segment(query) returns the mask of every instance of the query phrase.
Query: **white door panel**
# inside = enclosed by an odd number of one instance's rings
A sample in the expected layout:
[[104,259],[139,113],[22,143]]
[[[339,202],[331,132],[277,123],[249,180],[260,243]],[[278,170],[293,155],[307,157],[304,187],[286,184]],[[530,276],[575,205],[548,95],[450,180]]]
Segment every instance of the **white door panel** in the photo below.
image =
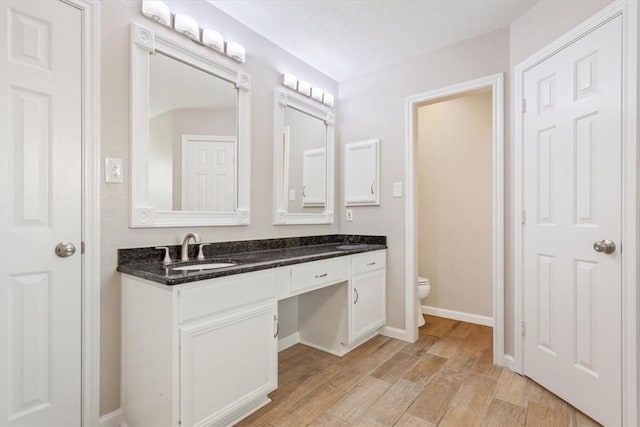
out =
[[183,185],[182,210],[191,211],[202,211],[233,212],[236,208],[236,145],[236,137],[205,136],[199,135],[183,135],[182,141],[183,147],[183,160],[182,181]]
[[[0,268],[1,415],[0,424],[8,426],[44,425],[79,425],[81,413],[81,83],[81,11],[59,1],[3,1],[0,5],[0,71]],[[54,247],[61,241],[71,242],[79,251],[71,257],[61,258],[54,254]]]
[[525,338],[524,373],[597,420],[608,425],[621,424],[621,264],[619,250],[611,254],[597,253],[593,248],[594,241],[611,239],[620,247],[621,223],[621,20],[619,16],[528,71],[523,79],[526,110],[524,117],[524,205],[527,220],[523,228]]

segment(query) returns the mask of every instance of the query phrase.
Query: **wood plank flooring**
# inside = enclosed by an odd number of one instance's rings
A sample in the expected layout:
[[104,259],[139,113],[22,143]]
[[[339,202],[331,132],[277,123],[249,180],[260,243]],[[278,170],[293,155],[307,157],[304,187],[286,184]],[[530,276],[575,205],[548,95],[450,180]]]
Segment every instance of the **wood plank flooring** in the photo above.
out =
[[492,364],[492,328],[430,316],[425,316],[428,324],[421,328],[418,342],[411,344],[381,336],[377,336],[341,358],[301,345],[296,345],[279,353],[279,388],[270,395],[272,402],[238,424],[239,427],[316,426],[365,426],[369,427],[390,426],[413,427],[436,426],[570,426],[580,427],[599,426],[594,421],[531,380]]

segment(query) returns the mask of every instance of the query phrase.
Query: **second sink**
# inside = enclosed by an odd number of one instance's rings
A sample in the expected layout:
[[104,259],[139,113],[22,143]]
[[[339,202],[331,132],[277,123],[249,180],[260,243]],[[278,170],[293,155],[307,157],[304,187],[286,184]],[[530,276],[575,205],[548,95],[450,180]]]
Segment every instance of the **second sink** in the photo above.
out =
[[182,271],[190,271],[205,270],[222,268],[229,267],[237,265],[236,263],[208,263],[206,264],[197,264],[184,266],[176,267],[171,268],[171,270]]

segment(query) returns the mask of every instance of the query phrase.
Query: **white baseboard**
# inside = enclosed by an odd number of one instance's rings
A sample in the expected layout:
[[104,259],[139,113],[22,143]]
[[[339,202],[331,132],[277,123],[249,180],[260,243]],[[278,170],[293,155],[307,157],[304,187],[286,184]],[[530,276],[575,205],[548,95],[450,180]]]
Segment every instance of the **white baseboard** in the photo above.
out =
[[494,320],[490,317],[473,314],[451,310],[427,306],[422,306],[422,313],[440,317],[472,323],[487,326],[494,327]]
[[99,420],[99,427],[120,427],[124,425],[122,420],[123,418],[123,413],[121,407],[100,417]]
[[300,344],[331,354],[336,356],[341,357],[347,352],[346,348],[343,346],[341,346],[337,349],[333,349],[314,343],[303,340],[300,340]]
[[377,331],[381,334],[388,337],[408,342],[412,342],[412,340],[408,339],[407,335],[406,330],[401,329],[389,326],[384,326]]
[[515,360],[513,356],[504,354],[503,359],[502,366],[506,367],[513,371],[515,371]]
[[300,336],[299,331],[295,333],[288,336],[278,340],[278,350],[279,352],[284,350],[296,344],[300,343]]

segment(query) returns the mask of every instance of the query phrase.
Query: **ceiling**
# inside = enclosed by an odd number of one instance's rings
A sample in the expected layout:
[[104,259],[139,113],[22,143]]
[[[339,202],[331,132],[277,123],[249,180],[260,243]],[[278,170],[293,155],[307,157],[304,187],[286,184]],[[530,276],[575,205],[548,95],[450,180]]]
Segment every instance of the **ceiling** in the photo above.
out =
[[[424,53],[507,26],[534,4],[537,0],[301,0],[207,0],[212,4],[250,28],[337,81],[343,81]],[[249,54],[251,47],[247,46]]]

